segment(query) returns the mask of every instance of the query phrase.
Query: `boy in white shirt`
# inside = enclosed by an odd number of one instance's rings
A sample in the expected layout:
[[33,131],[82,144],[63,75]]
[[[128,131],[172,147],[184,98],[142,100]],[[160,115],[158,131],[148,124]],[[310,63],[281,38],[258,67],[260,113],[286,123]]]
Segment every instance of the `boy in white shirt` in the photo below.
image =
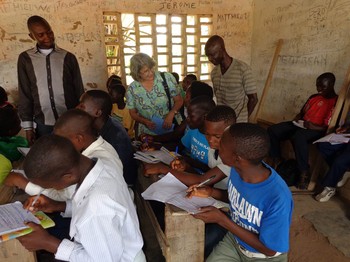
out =
[[30,181],[44,188],[52,188],[59,190],[77,184],[77,189],[74,194],[72,201],[58,202],[41,195],[32,209],[34,197],[30,197],[25,204],[25,208],[30,208],[31,211],[41,210],[45,212],[64,212],[65,216],[72,216],[70,236],[74,241],[66,239],[61,241],[50,235],[40,226],[33,223],[27,223],[34,230],[31,234],[18,238],[24,247],[32,251],[42,249],[55,254],[55,258],[64,261],[146,261],[142,250],[143,242],[138,223],[137,215],[126,184],[121,175],[117,177],[105,168],[101,160],[90,159],[77,152],[73,145],[68,139],[55,135],[42,137],[35,143],[26,157],[24,164],[24,171]]

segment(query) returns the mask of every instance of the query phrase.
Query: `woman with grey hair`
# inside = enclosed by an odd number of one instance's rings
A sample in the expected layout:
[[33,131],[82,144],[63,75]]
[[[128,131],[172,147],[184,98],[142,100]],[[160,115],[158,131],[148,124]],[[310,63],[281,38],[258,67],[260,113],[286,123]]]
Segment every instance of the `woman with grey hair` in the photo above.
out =
[[[183,101],[176,86],[176,81],[172,74],[168,73],[164,73],[165,79],[169,90],[170,102],[167,93],[163,84],[163,79],[160,73],[155,70],[156,64],[152,58],[146,54],[142,53],[138,53],[133,56],[130,61],[130,67],[131,75],[135,81],[132,82],[128,88],[126,93],[127,107],[129,110],[131,116],[138,124],[137,135],[146,134],[155,135],[160,134],[158,129],[163,129],[164,133],[168,130],[170,131],[175,117],[175,119],[179,125],[182,120],[181,116],[178,112],[183,105]],[[157,125],[163,121],[161,128]]]

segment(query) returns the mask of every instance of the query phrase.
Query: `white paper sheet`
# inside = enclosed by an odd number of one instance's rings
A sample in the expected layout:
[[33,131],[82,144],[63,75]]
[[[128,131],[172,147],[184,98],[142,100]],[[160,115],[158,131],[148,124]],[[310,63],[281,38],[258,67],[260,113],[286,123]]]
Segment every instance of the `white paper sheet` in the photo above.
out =
[[218,201],[213,198],[200,198],[198,197],[186,198],[186,191],[188,187],[185,185],[174,176],[170,172],[161,179],[150,186],[142,193],[142,197],[147,200],[156,200],[161,202],[166,203],[172,204],[190,213],[194,214],[200,212],[199,208],[207,206],[215,206],[219,208],[223,206],[221,201]]
[[0,207],[0,235],[1,235],[26,228],[29,228],[23,223],[26,222],[33,222],[38,224],[41,222],[31,213],[24,209],[22,203],[18,202],[2,205]]
[[330,134],[325,136],[313,142],[313,143],[324,142],[328,142],[332,144],[336,144],[347,143],[350,141],[350,134],[340,134],[332,133]]
[[17,150],[24,156],[26,156],[28,153],[30,149],[30,148],[21,147],[17,147]]
[[142,161],[148,163],[155,163],[162,162],[168,165],[174,160],[174,157],[162,150],[156,150],[154,151],[148,151],[144,152],[138,151],[135,153],[134,154],[134,158]]

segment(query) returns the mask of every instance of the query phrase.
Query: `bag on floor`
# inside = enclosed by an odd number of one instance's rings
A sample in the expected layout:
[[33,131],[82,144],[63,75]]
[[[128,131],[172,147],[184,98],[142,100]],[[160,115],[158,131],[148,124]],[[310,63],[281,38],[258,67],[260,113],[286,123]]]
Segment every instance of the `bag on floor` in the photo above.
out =
[[297,162],[295,159],[290,159],[282,161],[276,168],[277,173],[281,176],[288,186],[295,186],[298,182],[300,174],[300,173]]

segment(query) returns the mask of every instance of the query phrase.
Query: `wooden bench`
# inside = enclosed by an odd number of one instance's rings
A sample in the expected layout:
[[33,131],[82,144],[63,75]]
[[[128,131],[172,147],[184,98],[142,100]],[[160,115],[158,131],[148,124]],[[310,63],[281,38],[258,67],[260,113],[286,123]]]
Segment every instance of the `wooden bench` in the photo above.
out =
[[187,261],[196,262],[200,262],[204,261],[204,243],[205,225],[203,221],[194,218],[186,212],[170,204],[165,204],[165,214],[164,212],[165,227],[164,232],[161,228],[152,208],[151,208],[150,203],[142,198],[141,193],[150,185],[157,180],[157,176],[152,176],[148,178],[143,176],[143,170],[139,170],[138,181],[136,188],[136,199],[138,204],[138,208],[146,211],[149,219],[150,219],[163,255],[167,262]]

